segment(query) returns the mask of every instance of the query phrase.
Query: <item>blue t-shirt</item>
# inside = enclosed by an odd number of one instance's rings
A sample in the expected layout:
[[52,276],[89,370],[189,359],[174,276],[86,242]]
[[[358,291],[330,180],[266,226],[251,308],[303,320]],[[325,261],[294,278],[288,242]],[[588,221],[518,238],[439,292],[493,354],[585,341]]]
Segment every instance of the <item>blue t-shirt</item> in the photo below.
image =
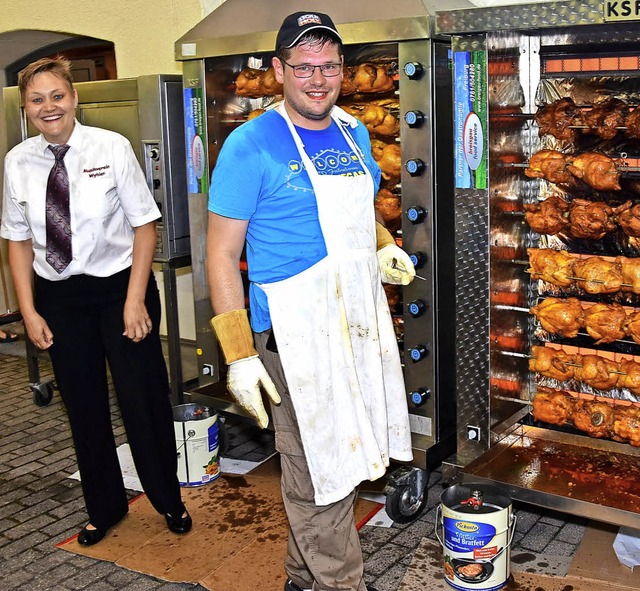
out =
[[[208,209],[222,216],[237,219],[249,220],[246,242],[246,252],[250,283],[249,292],[252,328],[258,333],[271,327],[266,294],[254,283],[267,283],[286,279],[307,269],[326,256],[327,252],[319,221],[316,201],[309,177],[301,162],[299,153],[284,118],[273,109],[245,123],[231,133],[225,141],[218,157],[211,181]],[[305,146],[305,150],[321,174],[363,174],[358,158],[346,141],[336,123],[332,123],[326,130],[317,131],[296,128]],[[355,129],[348,129],[364,154],[365,163],[373,176],[375,189],[371,197],[373,203],[380,179],[380,170],[371,153],[368,131],[360,122]]]

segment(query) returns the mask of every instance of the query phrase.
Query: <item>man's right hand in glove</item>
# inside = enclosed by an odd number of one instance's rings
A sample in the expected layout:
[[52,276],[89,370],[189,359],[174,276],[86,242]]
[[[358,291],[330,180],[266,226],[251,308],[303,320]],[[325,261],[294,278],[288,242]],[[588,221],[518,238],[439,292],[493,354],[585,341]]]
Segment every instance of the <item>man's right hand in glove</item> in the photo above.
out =
[[278,405],[281,400],[276,388],[258,356],[253,344],[253,337],[248,320],[247,311],[243,309],[228,312],[218,315],[211,319],[211,325],[217,337],[229,368],[227,379],[227,385],[230,392],[239,404],[256,419],[261,428],[266,428],[268,424],[268,417],[263,403],[260,386],[264,388],[273,403]]
[[263,403],[260,386],[264,388],[273,403],[279,404],[281,399],[260,358],[256,356],[235,361],[229,365],[227,380],[227,387],[238,403],[256,419],[260,427],[264,429],[268,426],[269,419]]

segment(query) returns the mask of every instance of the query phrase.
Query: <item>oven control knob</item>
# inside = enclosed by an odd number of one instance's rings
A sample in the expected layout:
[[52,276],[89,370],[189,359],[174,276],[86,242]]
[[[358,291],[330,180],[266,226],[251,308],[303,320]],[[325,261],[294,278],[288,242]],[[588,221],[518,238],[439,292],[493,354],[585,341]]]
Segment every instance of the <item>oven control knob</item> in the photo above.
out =
[[429,389],[423,388],[419,388],[410,393],[411,402],[416,406],[420,406],[424,404],[430,397],[431,393]]
[[410,159],[405,162],[405,167],[408,173],[413,177],[421,175],[426,169],[426,164],[420,159],[416,158],[414,159]]
[[407,309],[409,313],[413,318],[417,318],[423,314],[426,310],[428,306],[424,301],[420,299],[416,299],[407,305]]
[[416,363],[427,357],[428,353],[427,345],[418,344],[410,349],[409,352],[410,357],[413,362]]
[[414,224],[421,223],[426,217],[427,213],[425,209],[420,206],[410,206],[406,211],[406,215],[410,222]]
[[420,78],[424,71],[423,65],[418,62],[409,62],[404,65],[404,71],[408,78],[412,80],[416,80]]
[[421,252],[414,252],[409,254],[409,258],[410,258],[415,268],[418,269],[422,267],[425,263],[427,259],[426,255]]
[[425,115],[421,111],[417,110],[412,110],[406,112],[404,116],[405,121],[409,127],[414,128],[418,128],[424,123],[425,119]]

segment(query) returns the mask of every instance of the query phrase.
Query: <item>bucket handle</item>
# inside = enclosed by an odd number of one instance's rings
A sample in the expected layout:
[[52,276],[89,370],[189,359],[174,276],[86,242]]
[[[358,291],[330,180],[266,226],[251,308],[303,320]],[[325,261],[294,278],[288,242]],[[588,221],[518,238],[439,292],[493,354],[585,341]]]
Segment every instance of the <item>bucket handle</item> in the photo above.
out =
[[193,436],[186,432],[185,431],[184,422],[183,425],[183,437],[182,444],[180,444],[177,448],[178,453],[182,448],[184,448],[189,441],[190,441]]
[[[515,530],[517,519],[516,515],[512,513],[510,516],[510,523],[508,527],[509,531],[508,541],[506,545],[502,548],[489,560],[485,559],[474,560],[473,562],[483,563],[492,562],[502,553],[511,546],[515,532]],[[440,537],[438,526],[441,525],[443,532],[443,539],[444,537],[444,526],[441,511],[441,505],[436,505],[436,515],[435,534],[442,547],[445,547],[445,543]]]

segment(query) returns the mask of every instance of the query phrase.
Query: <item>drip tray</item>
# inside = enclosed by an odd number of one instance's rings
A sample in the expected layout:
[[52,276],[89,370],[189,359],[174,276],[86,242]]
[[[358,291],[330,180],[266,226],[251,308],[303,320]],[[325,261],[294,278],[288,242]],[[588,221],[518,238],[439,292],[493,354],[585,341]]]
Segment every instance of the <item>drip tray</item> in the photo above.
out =
[[623,444],[522,425],[516,434],[512,434],[502,440],[481,456],[463,468],[462,473],[463,482],[491,482],[503,485],[513,499],[603,522],[640,528],[640,449]]

